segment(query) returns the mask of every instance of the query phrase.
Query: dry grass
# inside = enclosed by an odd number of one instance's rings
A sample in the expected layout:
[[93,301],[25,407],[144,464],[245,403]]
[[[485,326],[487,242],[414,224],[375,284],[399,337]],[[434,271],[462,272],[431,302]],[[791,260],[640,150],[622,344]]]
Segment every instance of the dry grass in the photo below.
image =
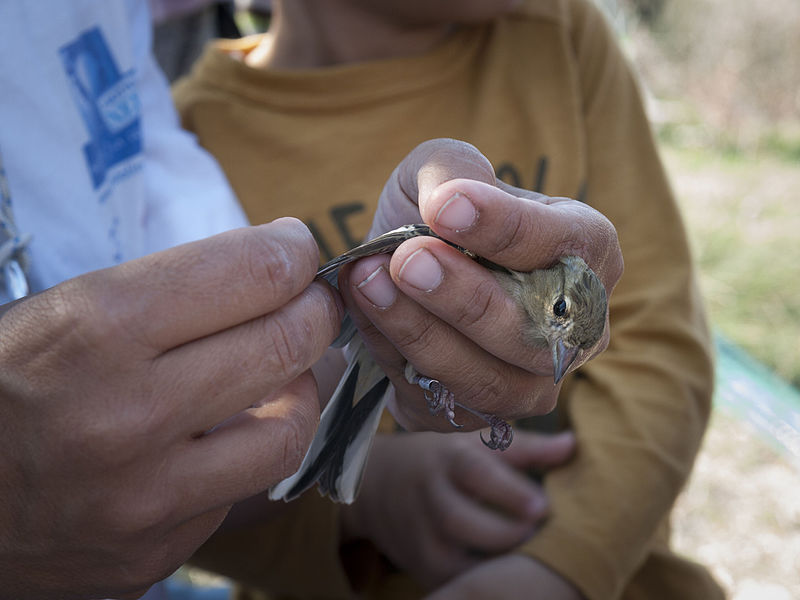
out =
[[710,568],[717,579],[726,589],[731,600],[790,600],[800,598],[800,478],[795,467],[747,423],[720,410],[716,409],[692,479],[679,501],[674,518],[674,543],[678,551],[694,558]]

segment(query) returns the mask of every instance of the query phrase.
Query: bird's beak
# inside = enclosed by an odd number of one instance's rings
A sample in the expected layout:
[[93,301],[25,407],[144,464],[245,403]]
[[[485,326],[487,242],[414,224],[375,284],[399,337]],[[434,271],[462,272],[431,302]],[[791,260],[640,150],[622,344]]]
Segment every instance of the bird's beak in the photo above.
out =
[[554,368],[554,383],[558,384],[577,357],[580,351],[580,347],[567,347],[559,337],[552,342],[551,346]]

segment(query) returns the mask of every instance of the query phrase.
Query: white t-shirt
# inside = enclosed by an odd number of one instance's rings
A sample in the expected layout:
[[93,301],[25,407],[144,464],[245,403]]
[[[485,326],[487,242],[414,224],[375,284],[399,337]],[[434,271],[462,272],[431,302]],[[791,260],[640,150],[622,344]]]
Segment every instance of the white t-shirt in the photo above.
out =
[[[146,0],[20,0],[0,2],[0,203],[0,245],[7,241],[9,227],[23,237],[32,234],[28,249],[30,290],[35,292],[91,270],[108,266],[248,223],[217,164],[178,123],[167,84],[150,53],[151,23]],[[165,599],[166,588],[156,584],[146,596]],[[0,304],[10,299],[5,286],[0,284]]]
[[0,2],[0,151],[14,220],[20,233],[31,233],[29,281],[34,292],[85,272],[117,264],[161,249],[246,224],[246,220],[217,164],[179,125],[167,84],[150,53],[151,23],[146,0],[39,0]]

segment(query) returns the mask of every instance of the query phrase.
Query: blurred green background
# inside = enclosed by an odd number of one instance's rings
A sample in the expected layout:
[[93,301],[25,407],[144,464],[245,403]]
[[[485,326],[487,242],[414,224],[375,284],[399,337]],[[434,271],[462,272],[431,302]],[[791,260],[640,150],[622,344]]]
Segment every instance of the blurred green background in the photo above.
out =
[[711,314],[716,328],[792,383],[800,386],[800,294],[798,288],[800,249],[798,194],[800,175],[800,3],[796,0],[773,0],[764,3],[745,0],[598,0],[608,11],[640,75],[649,100],[650,112],[688,222]]

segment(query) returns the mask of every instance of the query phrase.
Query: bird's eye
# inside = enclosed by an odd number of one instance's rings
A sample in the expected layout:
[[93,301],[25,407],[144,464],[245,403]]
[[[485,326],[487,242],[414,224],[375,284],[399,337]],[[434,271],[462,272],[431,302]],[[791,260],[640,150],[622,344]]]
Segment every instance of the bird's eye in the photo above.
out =
[[565,315],[567,310],[567,305],[565,300],[562,296],[554,303],[553,308],[553,312],[556,316],[561,317]]

